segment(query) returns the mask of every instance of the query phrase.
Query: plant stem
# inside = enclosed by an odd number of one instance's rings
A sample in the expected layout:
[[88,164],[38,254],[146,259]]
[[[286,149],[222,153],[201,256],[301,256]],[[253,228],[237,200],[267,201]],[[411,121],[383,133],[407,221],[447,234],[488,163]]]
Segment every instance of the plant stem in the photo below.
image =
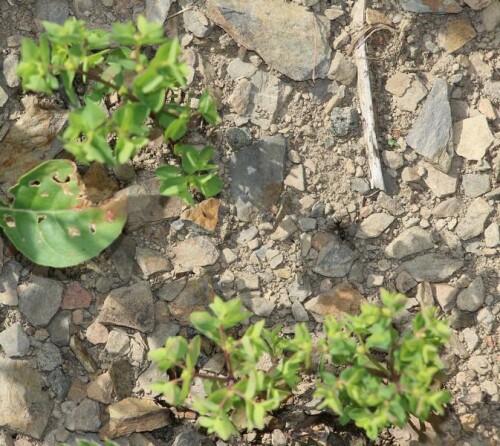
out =
[[229,352],[226,347],[226,345],[227,339],[223,328],[222,325],[218,325],[218,330],[221,340],[221,347],[223,352],[228,373],[228,387],[232,387],[233,386],[235,382],[235,378],[231,363]]

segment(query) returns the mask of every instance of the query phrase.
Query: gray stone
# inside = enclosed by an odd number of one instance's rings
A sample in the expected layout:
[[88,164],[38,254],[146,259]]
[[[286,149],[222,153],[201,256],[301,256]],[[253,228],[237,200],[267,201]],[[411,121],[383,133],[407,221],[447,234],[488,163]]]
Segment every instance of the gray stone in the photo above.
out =
[[195,37],[202,38],[206,38],[212,30],[213,26],[202,11],[195,9],[190,9],[183,13],[184,26],[187,32],[191,32]]
[[37,366],[39,370],[44,371],[53,371],[57,367],[62,365],[63,361],[61,353],[58,347],[53,344],[49,342],[44,342],[37,353]]
[[231,156],[230,175],[232,179],[231,188],[231,194],[236,202],[239,198],[243,203],[251,202],[260,209],[267,210],[277,203],[282,191],[283,186],[286,144],[285,139],[280,135],[275,135],[258,141],[250,146],[238,151]]
[[18,305],[18,297],[17,286],[20,272],[22,268],[20,264],[13,260],[3,265],[0,275],[0,304],[8,306],[14,306]]
[[70,339],[70,348],[76,358],[87,372],[91,374],[97,371],[98,367],[96,362],[92,356],[88,352],[83,342],[74,334]]
[[270,236],[272,240],[281,241],[285,241],[295,233],[298,229],[293,218],[289,215],[285,216],[276,229]]
[[437,79],[434,84],[423,106],[406,139],[407,144],[421,155],[435,164],[443,171],[448,172],[451,166],[451,161],[453,153],[452,124],[451,110],[448,98],[448,86],[447,82],[441,79]]
[[295,301],[292,305],[291,310],[294,317],[297,322],[305,322],[309,321],[309,317],[307,312],[304,307],[299,301]]
[[458,181],[456,176],[449,175],[435,168],[429,164],[424,164],[427,171],[427,175],[424,180],[426,184],[431,190],[435,196],[439,197],[443,197],[454,194],[456,192]]
[[462,178],[462,183],[464,190],[465,195],[472,198],[475,198],[485,194],[491,190],[489,176],[488,174],[464,174]]
[[250,306],[249,304],[250,309],[256,316],[265,317],[270,316],[274,309],[275,305],[267,299],[263,297],[253,297],[250,301]]
[[124,281],[130,280],[134,269],[135,263],[134,259],[136,255],[136,244],[132,237],[124,236],[118,239],[112,246],[110,249],[110,255],[111,261],[120,278]]
[[159,298],[165,301],[170,302],[174,300],[182,291],[185,287],[187,283],[187,278],[182,278],[171,282],[167,282],[163,284],[156,294]]
[[396,280],[396,288],[399,292],[404,293],[406,293],[417,285],[417,283],[413,277],[407,272],[406,271],[402,271],[397,275]]
[[489,363],[489,359],[488,356],[484,355],[477,355],[471,357],[468,362],[468,367],[473,370],[479,375],[485,375],[490,372],[491,367]]
[[314,272],[321,275],[329,277],[338,278],[343,277],[348,275],[354,260],[359,256],[354,252],[345,244],[341,242],[339,238],[336,237],[320,250],[316,265],[313,269]]
[[462,201],[455,197],[453,197],[444,201],[439,204],[433,209],[432,214],[434,217],[439,218],[455,217],[461,214],[464,209],[464,205]]
[[138,247],[136,250],[136,259],[139,266],[144,276],[148,277],[159,272],[171,271],[172,267],[171,264],[165,256],[151,249]]
[[71,431],[90,432],[98,432],[101,425],[99,403],[89,399],[83,399],[75,409],[71,411],[66,418],[65,425],[66,428]]
[[166,322],[162,323],[158,323],[154,330],[151,334],[147,336],[147,342],[149,350],[150,351],[160,348],[165,346],[165,342],[166,342],[168,338],[175,336],[179,333],[180,329],[179,325],[173,322]]
[[130,340],[126,333],[122,331],[114,329],[109,334],[107,342],[105,346],[105,350],[109,353],[113,355],[117,355],[124,356],[130,351]]
[[47,378],[47,382],[55,394],[56,399],[62,400],[66,397],[71,386],[71,378],[67,373],[62,372],[61,367],[58,367],[49,374]]
[[9,98],[8,94],[6,93],[4,89],[0,86],[0,108],[2,108],[7,102]]
[[468,327],[468,328],[464,329],[462,333],[463,338],[468,350],[472,353],[477,347],[479,344],[479,338],[475,331],[472,329]]
[[[330,42],[330,23],[327,18],[306,10],[302,7],[293,3],[285,3],[280,0],[255,0],[250,3],[237,0],[209,0],[206,5],[208,17],[226,31],[241,45],[252,51],[256,51],[264,60],[269,65],[294,80],[299,81],[315,78],[325,78],[328,72],[331,57]],[[314,37],[310,36],[313,28],[315,33]]]
[[60,307],[62,301],[63,285],[55,280],[33,275],[29,281],[18,286],[19,302],[19,309],[26,317],[31,324],[36,327],[45,327],[50,321]]
[[189,432],[184,432],[176,436],[171,446],[215,446],[214,442],[208,438],[194,431],[187,431]]
[[465,289],[461,291],[458,295],[457,300],[457,305],[460,310],[465,311],[474,312],[478,310],[484,303],[485,299],[485,289],[483,281],[481,277],[479,276]]
[[306,276],[300,282],[297,278],[288,288],[287,291],[289,296],[292,301],[297,300],[301,302],[303,301],[312,294],[312,290],[311,286],[310,281]]
[[[232,127],[227,130],[225,134],[226,140],[230,147],[234,150],[238,150],[244,147],[249,146],[252,142],[252,136],[249,131],[245,128]],[[234,60],[239,60],[238,58]],[[249,65],[253,66],[254,65],[248,64]]]
[[293,166],[284,181],[285,185],[293,188],[299,191],[305,191],[305,179],[304,168],[302,164],[298,164],[300,165]]
[[137,386],[141,389],[147,394],[149,393],[155,395],[159,394],[158,392],[151,390],[151,386],[159,381],[168,379],[165,372],[160,370],[157,366],[153,361],[149,366],[144,372],[139,375],[137,382]]
[[351,84],[354,80],[357,73],[357,69],[355,64],[354,64],[341,53],[342,52],[337,51],[334,57],[329,70],[328,76],[329,78],[347,86]]
[[500,3],[497,1],[493,1],[490,6],[484,9],[481,13],[482,22],[485,30],[488,32],[494,31],[497,26],[500,25]]
[[191,313],[195,311],[207,311],[208,305],[212,300],[215,294],[207,276],[196,277],[189,280],[184,288],[169,306],[170,313],[183,325],[188,325]]
[[462,9],[458,3],[454,0],[439,0],[435,1],[419,0],[398,0],[404,10],[409,12],[418,13],[435,13],[439,14],[458,13],[462,11]]
[[0,412],[0,426],[37,439],[41,439],[44,431],[52,412],[52,403],[48,394],[44,388],[42,377],[37,371],[29,367],[28,361],[14,360],[0,358]]
[[485,238],[485,243],[486,247],[491,248],[495,248],[500,245],[500,231],[499,224],[495,222],[493,222],[488,226],[484,232]]
[[3,61],[3,73],[6,81],[9,87],[14,88],[18,86],[20,82],[19,78],[15,73],[19,60],[18,54],[11,53],[5,57]]
[[464,261],[461,259],[453,259],[439,253],[433,253],[431,254],[425,254],[403,263],[403,267],[418,281],[436,282],[440,282],[447,279],[464,266]]
[[132,328],[144,332],[151,332],[154,327],[154,312],[153,297],[148,282],[141,282],[131,286],[119,288],[111,291],[106,298],[102,309],[97,321],[105,325],[117,325]]
[[437,302],[444,312],[448,312],[452,310],[455,305],[458,292],[458,289],[450,285],[442,283],[443,284],[435,284],[431,285],[432,287],[434,297]]
[[476,198],[469,206],[465,215],[460,221],[456,229],[457,235],[463,240],[468,240],[483,233],[486,221],[490,214],[493,210],[489,204],[482,198]]
[[192,271],[194,268],[212,265],[218,260],[220,254],[218,250],[214,245],[208,236],[198,236],[185,240],[171,248],[171,251],[175,256],[172,261],[176,273]]
[[356,237],[364,239],[373,238],[380,236],[394,221],[395,217],[389,214],[385,213],[373,213],[362,221],[356,234]]
[[385,250],[386,256],[399,259],[433,248],[434,245],[430,233],[423,229],[417,226],[414,226],[404,231],[389,244]]
[[71,318],[71,311],[61,311],[54,316],[47,328],[52,342],[59,347],[68,346],[69,344],[71,332],[70,330]]
[[[242,61],[238,58],[236,58],[229,63],[227,67],[227,73],[233,80],[237,80],[241,78],[245,78],[250,79],[257,71],[257,67],[251,63],[246,63]],[[239,130],[243,131],[243,129],[233,128],[226,131],[226,137],[229,130]],[[249,138],[249,143],[251,140],[251,136],[252,135],[248,134]]]
[[330,117],[331,131],[334,136],[341,137],[347,136],[349,133],[358,131],[359,125],[359,117],[357,112],[354,107],[337,107],[332,110]]
[[238,235],[236,240],[238,244],[245,244],[254,239],[258,234],[258,229],[254,226],[250,226],[250,227],[241,231]]
[[147,20],[153,22],[157,22],[163,24],[166,19],[171,6],[172,0],[146,0],[146,8],[145,15]]
[[20,357],[24,356],[28,353],[30,346],[30,342],[28,337],[24,331],[21,323],[17,322],[6,329],[0,333],[0,343],[5,353],[9,357]]
[[315,230],[317,225],[317,220],[314,218],[308,217],[298,218],[298,223],[300,230],[305,232]]
[[135,381],[134,374],[134,369],[130,363],[127,359],[120,359],[113,363],[110,368],[109,372],[113,387],[115,393],[118,399],[122,399],[127,397],[131,395],[133,390]]
[[465,119],[454,124],[454,141],[456,145],[456,153],[468,160],[473,160],[477,161],[482,159],[485,155],[488,149],[493,142],[494,138],[485,116],[478,114],[480,115]]
[[351,180],[351,186],[352,190],[357,192],[363,195],[366,195],[371,190],[369,182],[364,178],[355,178]]
[[53,22],[59,24],[63,24],[69,15],[69,6],[67,0],[37,0],[35,7],[35,15],[37,20],[42,21],[46,21]]

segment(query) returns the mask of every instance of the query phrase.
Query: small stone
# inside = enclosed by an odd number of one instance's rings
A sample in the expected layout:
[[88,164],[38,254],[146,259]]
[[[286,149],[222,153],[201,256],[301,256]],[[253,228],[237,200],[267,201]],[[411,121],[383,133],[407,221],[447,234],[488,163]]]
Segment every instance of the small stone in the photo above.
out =
[[88,308],[92,302],[93,298],[92,294],[84,288],[83,288],[81,284],[77,282],[72,282],[68,287],[64,293],[61,308],[70,310],[82,308]]
[[483,233],[486,221],[493,209],[491,207],[483,198],[476,198],[470,205],[468,208],[464,218],[462,218],[457,226],[456,231],[457,235],[463,240],[468,240]]
[[105,372],[97,377],[91,382],[87,388],[87,396],[91,399],[100,402],[104,404],[110,404],[112,400],[113,385],[112,384],[111,378],[108,372]]
[[293,316],[297,322],[305,322],[309,321],[309,317],[307,312],[302,304],[298,301],[294,301],[291,308]]
[[495,222],[493,222],[488,226],[484,232],[485,238],[485,246],[489,248],[495,248],[499,246],[500,246],[500,231],[499,224]]
[[472,198],[475,198],[485,194],[491,190],[489,178],[489,174],[464,174],[462,179],[462,183],[464,190],[465,195]]
[[434,83],[432,88],[425,102],[406,139],[407,144],[419,154],[423,156],[433,163],[439,166],[441,170],[447,172],[451,166],[451,157],[453,148],[452,133],[452,123],[451,110],[448,95],[448,86],[447,82],[441,79],[437,79]]
[[62,365],[63,361],[60,350],[53,344],[49,342],[45,342],[41,347],[37,353],[37,366],[39,370],[44,371],[50,371],[54,370],[58,366]]
[[323,322],[326,316],[331,315],[335,317],[341,317],[343,313],[354,315],[359,314],[360,310],[360,304],[364,301],[363,297],[356,288],[348,282],[343,282],[332,289],[315,297],[308,301],[305,305],[306,310],[309,311],[317,322]]
[[371,190],[370,185],[366,179],[364,178],[355,178],[351,180],[351,189],[361,194],[365,195]]
[[[245,78],[249,79],[256,73],[257,69],[253,64],[243,62],[238,58],[231,60],[227,67],[227,74],[234,80],[238,80],[241,78]],[[226,136],[233,148],[238,149],[250,143],[251,141],[251,136],[246,129],[231,128],[226,131]],[[232,140],[235,140],[236,145],[234,145]]]
[[461,48],[476,36],[476,32],[469,20],[468,17],[462,17],[458,19],[453,18],[447,21],[439,28],[437,43],[442,48],[448,53],[452,53]]
[[250,227],[246,229],[241,231],[238,235],[236,240],[238,244],[245,244],[249,242],[255,238],[258,234],[258,229],[254,226],[250,226]]
[[462,335],[469,351],[471,353],[476,349],[479,344],[479,338],[474,330],[468,327],[463,330]]
[[419,103],[424,99],[428,92],[424,85],[416,75],[412,74],[408,75],[410,80],[410,87],[406,91],[401,97],[396,97],[395,101],[396,105],[400,110],[404,111],[415,112],[417,108]]
[[171,446],[195,446],[193,445],[200,446],[215,446],[215,443],[207,437],[203,436],[197,432],[193,431],[188,431],[180,434],[176,436]]
[[56,398],[60,400],[64,400],[68,394],[71,384],[71,378],[67,374],[63,372],[61,367],[58,367],[50,373],[47,377],[47,381],[49,385],[54,393]]
[[358,256],[347,245],[342,243],[339,238],[333,237],[333,240],[321,248],[316,264],[312,271],[318,274],[329,277],[338,278],[343,277],[348,275],[354,261]]
[[108,407],[109,415],[109,421],[103,428],[100,433],[104,436],[113,439],[118,437],[127,436],[135,432],[147,432],[162,428],[171,424],[171,414],[169,409],[156,405],[152,400],[133,398],[127,398],[112,404]]
[[225,263],[229,265],[233,263],[237,260],[237,257],[231,249],[227,248],[224,248],[222,252],[222,258]]
[[69,13],[69,6],[67,0],[37,0],[36,2],[35,9],[36,19],[40,21],[47,21],[56,23],[62,25],[68,17]]
[[130,348],[130,342],[129,338],[126,333],[119,330],[112,330],[109,334],[108,340],[105,346],[106,351],[111,354],[117,355],[124,356],[129,352]]
[[433,294],[435,299],[444,312],[449,312],[454,308],[456,301],[457,295],[459,290],[456,288],[450,285],[442,283],[432,284]]
[[176,272],[177,273],[192,271],[192,268],[213,265],[218,259],[220,254],[217,248],[213,244],[210,238],[206,236],[198,236],[186,240],[171,248],[171,250],[175,257],[172,261]]
[[383,213],[374,213],[362,221],[356,234],[356,237],[364,239],[373,238],[380,236],[394,221],[395,217],[389,214]]
[[431,236],[429,232],[417,226],[414,226],[404,231],[389,244],[385,250],[385,254],[387,257],[400,259],[433,248],[434,244]]
[[452,197],[442,202],[433,209],[432,215],[437,218],[442,218],[453,217],[461,214],[464,209],[464,205],[462,201],[455,197]]
[[285,446],[288,444],[288,440],[284,433],[280,430],[278,429],[274,429],[271,435],[271,442],[272,446]]
[[102,309],[98,317],[97,321],[102,324],[117,325],[135,329],[144,332],[152,332],[154,325],[154,314],[153,297],[148,282],[141,282],[131,286],[119,288],[111,291],[106,298]]
[[298,223],[300,230],[305,232],[314,230],[316,229],[317,221],[315,218],[305,217],[298,219]]
[[147,248],[136,247],[136,259],[139,266],[143,274],[146,278],[150,276],[159,272],[170,271],[172,267],[169,261],[161,254],[151,249]]
[[475,355],[477,356],[473,356],[469,359],[468,364],[469,368],[473,370],[479,375],[485,375],[489,372],[491,367],[490,366],[488,359],[488,357],[484,355]]
[[4,58],[3,63],[3,73],[8,86],[14,88],[18,86],[20,82],[19,78],[16,74],[16,69],[19,62],[19,58],[17,54],[11,53]]
[[195,311],[207,311],[208,305],[213,299],[215,293],[206,275],[202,277],[196,277],[189,280],[184,288],[169,306],[170,313],[183,325],[188,325],[190,314]]
[[198,204],[194,207],[189,208],[180,215],[182,219],[191,221],[202,228],[210,232],[214,231],[218,223],[220,200],[214,198],[210,198]]
[[293,188],[299,191],[305,191],[305,181],[304,168],[302,164],[298,164],[300,165],[293,166],[284,181],[285,185]]
[[312,294],[312,290],[311,286],[310,281],[307,277],[303,277],[300,283],[298,278],[288,287],[287,291],[290,299],[295,300],[302,302],[308,297]]
[[24,356],[28,353],[30,346],[30,342],[28,337],[24,331],[21,323],[17,322],[6,329],[0,333],[0,343],[7,357],[20,357]]
[[83,367],[88,373],[94,373],[98,368],[96,363],[94,359],[90,355],[82,342],[75,336],[70,337],[70,347],[75,356]]
[[71,325],[71,312],[67,311],[61,311],[56,314],[52,319],[47,329],[50,335],[50,338],[53,343],[59,347],[63,347],[69,345],[71,331],[70,327]]
[[429,164],[426,164],[425,167],[427,171],[427,176],[424,180],[426,184],[431,190],[435,196],[440,197],[444,197],[450,195],[452,195],[456,192],[458,179],[455,176],[449,175],[435,168]]
[[456,147],[456,153],[461,156],[469,160],[481,160],[485,155],[487,150],[492,143],[494,139],[485,116],[480,114],[471,118],[465,119],[454,124],[454,140]]
[[460,310],[465,311],[474,312],[478,310],[484,303],[485,297],[485,291],[483,281],[479,275],[465,290],[463,290],[459,293],[457,299],[457,305]]
[[161,299],[165,301],[170,302],[176,299],[179,294],[183,291],[186,286],[187,282],[187,278],[182,278],[177,280],[171,281],[164,283],[160,289],[158,290],[156,295]]
[[0,423],[2,427],[40,440],[50,418],[53,404],[45,387],[41,374],[30,367],[28,361],[15,360],[0,358],[0,401]]
[[337,51],[329,69],[328,78],[336,81],[348,87],[354,80],[356,76],[357,72],[356,66],[339,51]]
[[189,9],[183,13],[184,26],[187,32],[191,32],[195,37],[202,38],[206,38],[212,30],[213,26],[202,11],[193,9]]
[[115,394],[118,399],[122,399],[130,396],[133,390],[135,381],[134,369],[130,363],[127,359],[121,359],[114,362],[109,369],[109,372]]
[[447,279],[464,266],[464,261],[461,259],[453,259],[439,253],[425,254],[403,263],[403,267],[418,281],[436,282],[440,282]]
[[421,174],[420,176],[417,170],[417,169],[409,167],[405,167],[402,172],[402,173],[401,177],[403,182],[408,183],[418,183],[421,179]]
[[86,334],[86,338],[90,343],[95,345],[100,344],[104,344],[107,342],[109,334],[107,328],[103,325],[96,321],[87,327]]
[[162,24],[164,23],[166,19],[171,6],[172,0],[146,0],[146,8],[145,13],[147,21],[156,22]]
[[256,316],[263,317],[269,317],[275,309],[275,305],[267,299],[263,297],[255,297],[250,300],[250,309]]
[[100,411],[98,402],[89,399],[85,399],[66,417],[65,426],[69,431],[94,432],[98,432],[101,424],[100,417]]
[[384,150],[382,153],[382,159],[385,165],[390,168],[394,170],[398,170],[404,166],[404,159],[402,154],[397,152]]
[[494,31],[497,26],[500,25],[500,6],[499,2],[493,1],[492,4],[481,12],[482,23],[485,31],[490,32]]
[[166,342],[169,338],[177,335],[180,330],[180,326],[172,321],[157,323],[155,330],[151,334],[147,336],[147,343],[149,351],[164,347]]
[[110,249],[110,257],[113,265],[120,278],[125,281],[129,280],[132,276],[135,264],[136,246],[135,242],[131,236],[123,236],[113,243]]
[[63,286],[59,282],[55,280],[33,275],[29,281],[18,286],[19,302],[19,309],[26,317],[31,324],[35,327],[45,327],[60,307],[62,299]]
[[381,275],[369,274],[367,278],[367,281],[366,286],[369,288],[380,287],[383,285],[384,281],[384,276]]
[[486,8],[492,4],[495,0],[464,0],[464,1],[468,6],[477,11],[482,10]]
[[341,137],[347,136],[349,133],[354,132],[358,129],[359,125],[359,119],[358,114],[355,108],[351,107],[337,107],[332,110],[330,117],[331,131],[334,136]]
[[473,432],[478,424],[479,424],[479,418],[477,413],[467,413],[460,416],[460,422],[464,431],[467,432]]
[[272,240],[280,241],[284,241],[293,235],[298,229],[295,223],[291,217],[287,215],[281,222],[275,231],[271,235]]
[[7,306],[17,306],[19,301],[18,297],[17,286],[19,277],[22,267],[20,264],[13,260],[11,260],[4,265],[0,273],[0,304]]
[[461,6],[454,0],[439,0],[431,2],[431,3],[426,0],[398,0],[404,10],[415,13],[432,13],[441,14],[460,13],[462,10]]
[[417,283],[413,277],[407,272],[406,271],[402,271],[397,275],[396,280],[396,288],[399,292],[404,293],[406,293],[417,285]]

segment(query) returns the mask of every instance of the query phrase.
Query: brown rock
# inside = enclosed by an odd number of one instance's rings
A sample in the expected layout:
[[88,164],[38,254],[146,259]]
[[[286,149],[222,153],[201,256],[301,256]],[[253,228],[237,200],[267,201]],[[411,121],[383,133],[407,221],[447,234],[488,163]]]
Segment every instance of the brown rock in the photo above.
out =
[[208,306],[213,300],[215,293],[207,277],[205,276],[201,278],[194,278],[189,280],[184,288],[175,299],[174,301],[169,304],[169,308],[172,315],[182,324],[189,324],[189,317],[192,312],[197,311],[206,311]]
[[86,396],[87,390],[87,384],[80,380],[76,378],[74,378],[72,382],[71,386],[68,392],[68,397],[69,399],[78,403],[82,401]]
[[100,402],[104,404],[110,404],[112,400],[112,396],[113,388],[112,381],[109,372],[105,372],[97,377],[88,385],[87,390],[87,396],[92,399]]
[[83,343],[75,336],[70,337],[70,347],[74,354],[84,368],[88,373],[94,373],[97,369],[97,365],[94,359],[90,355],[87,351]]
[[335,317],[341,317],[344,312],[352,315],[359,314],[360,310],[360,305],[365,299],[353,285],[348,282],[344,282],[336,286],[332,289],[315,297],[308,301],[305,305],[306,310],[312,314],[316,321],[323,322],[326,316],[331,315]]
[[103,325],[96,321],[87,328],[86,333],[86,339],[91,343],[95,345],[98,344],[104,344],[107,342],[109,334],[107,328]]
[[467,17],[460,17],[462,18],[448,20],[440,29],[438,35],[438,45],[448,53],[452,53],[461,48],[476,36],[476,32]]
[[147,432],[167,426],[171,423],[171,414],[169,409],[158,406],[152,400],[133,398],[127,398],[111,405],[108,408],[110,418],[108,423],[100,430],[100,435],[101,439],[109,438],[112,439],[123,436],[127,436],[136,432]]
[[214,231],[217,225],[219,212],[220,201],[215,198],[211,198],[198,204],[194,207],[188,209],[181,214],[182,219],[191,221],[204,229],[208,231]]
[[102,164],[95,162],[90,167],[82,178],[87,190],[88,198],[95,203],[99,203],[112,197],[113,195],[119,188],[118,184],[109,176]]
[[92,302],[93,298],[92,294],[84,288],[82,286],[79,282],[72,282],[68,287],[63,297],[61,308],[70,310],[84,308],[88,308]]
[[129,396],[130,396],[134,387],[134,373],[131,363],[126,359],[122,359],[117,361],[112,364],[109,370],[109,374],[111,379],[113,388],[116,395],[120,400]]

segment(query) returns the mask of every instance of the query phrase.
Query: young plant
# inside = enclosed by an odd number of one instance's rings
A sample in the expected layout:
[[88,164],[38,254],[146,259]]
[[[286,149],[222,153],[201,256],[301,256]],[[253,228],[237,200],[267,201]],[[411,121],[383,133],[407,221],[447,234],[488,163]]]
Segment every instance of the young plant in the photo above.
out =
[[[328,317],[324,323],[325,337],[317,342],[313,342],[305,324],[296,324],[293,337],[287,339],[279,336],[281,328],[265,329],[263,320],[249,327],[240,338],[234,338],[228,332],[250,317],[237,298],[226,302],[216,297],[210,307],[213,313],[197,312],[191,315],[191,324],[202,334],[215,343],[225,358],[225,371],[223,375],[211,375],[200,370],[198,364],[201,340],[198,335],[188,343],[183,337],[172,337],[167,340],[165,347],[151,352],[149,356],[161,370],[168,371],[172,379],[155,384],[152,389],[161,393],[167,403],[176,406],[186,406],[200,414],[199,423],[213,433],[225,440],[243,430],[264,429],[267,414],[278,408],[297,386],[304,374],[310,372],[313,357],[320,357],[316,395],[322,400],[318,409],[329,409],[336,413],[344,424],[351,421],[365,430],[369,438],[375,439],[381,429],[392,425],[403,426],[412,414],[425,421],[431,412],[443,413],[443,408],[450,398],[450,393],[437,388],[439,373],[443,368],[437,351],[448,339],[449,331],[445,323],[434,318],[434,308],[425,308],[414,318],[412,330],[400,335],[392,325],[392,320],[404,307],[404,296],[385,291],[381,293],[382,306],[363,303],[360,316],[345,316],[339,321]],[[206,397],[189,395],[194,378],[202,379]],[[259,367],[264,357],[270,358],[271,364],[268,368]]]
[[[125,163],[148,145],[152,128],[159,128],[163,134],[165,143],[174,149],[170,156],[176,165],[166,165],[158,169],[158,176],[162,180],[161,193],[180,196],[190,206],[195,203],[191,193],[196,189],[207,198],[221,192],[222,182],[215,172],[217,166],[210,162],[215,153],[210,146],[200,151],[179,142],[189,130],[189,125],[202,119],[214,126],[220,121],[214,102],[208,93],[202,93],[196,111],[190,108],[190,94],[186,89],[187,66],[179,60],[181,49],[178,41],[165,38],[161,24],[149,23],[141,15],[136,23],[114,23],[111,32],[88,29],[83,21],[69,19],[62,25],[44,21],[45,31],[37,43],[29,39],[23,39],[17,74],[21,77],[23,90],[47,94],[60,93],[71,108],[67,127],[62,136],[64,147],[80,163],[98,162],[113,166]],[[19,251],[38,264],[57,267],[72,266],[97,255],[118,237],[126,219],[126,204],[121,200],[91,208],[76,175],[76,166],[67,159],[47,162],[23,176],[11,190],[12,203],[0,203],[0,225]],[[151,59],[146,54],[153,44],[157,50]],[[77,85],[87,85],[81,96]],[[109,114],[104,104],[114,104]],[[71,172],[71,176],[63,175],[62,171]]]

